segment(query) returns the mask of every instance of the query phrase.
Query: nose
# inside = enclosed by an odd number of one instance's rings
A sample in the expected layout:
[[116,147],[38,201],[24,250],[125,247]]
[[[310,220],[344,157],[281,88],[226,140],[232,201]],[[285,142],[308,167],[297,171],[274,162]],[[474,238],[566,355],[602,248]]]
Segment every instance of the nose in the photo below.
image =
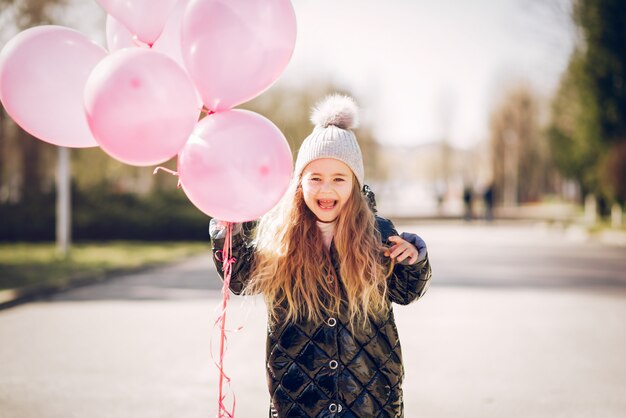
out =
[[320,189],[321,192],[330,191],[332,190],[330,182],[322,182]]

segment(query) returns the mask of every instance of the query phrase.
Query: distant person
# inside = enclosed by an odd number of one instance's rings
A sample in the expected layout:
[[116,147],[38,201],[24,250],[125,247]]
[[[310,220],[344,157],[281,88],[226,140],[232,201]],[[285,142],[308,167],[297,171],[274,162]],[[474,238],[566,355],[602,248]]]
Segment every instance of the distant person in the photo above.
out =
[[[364,196],[364,171],[360,148],[352,131],[356,117],[356,106],[351,98],[334,95],[322,102],[314,112],[312,119],[317,125],[299,149],[291,186],[278,205],[259,220],[254,241],[236,225],[232,243],[234,260],[230,288],[236,294],[263,294],[269,311],[268,320],[267,347],[256,347],[266,351],[267,379],[271,401],[270,417],[403,417],[402,381],[404,372],[398,334],[393,317],[392,302],[405,305],[423,296],[430,282],[431,270],[425,244],[417,235],[397,232],[391,221],[375,215],[373,206],[367,202],[374,195]],[[210,227],[217,270],[222,274],[219,258],[224,241],[224,223],[213,219]]]
[[465,185],[463,194],[464,208],[464,219],[467,221],[471,221],[473,216],[473,209],[472,205],[473,197],[473,191],[471,187],[470,186],[466,186]]
[[437,214],[440,216],[444,215],[443,214],[443,207],[445,198],[446,190],[445,182],[439,181],[435,184],[435,189],[437,204]]
[[492,182],[487,188],[484,193],[485,215],[485,220],[489,222],[493,220],[493,215],[494,193],[494,185]]

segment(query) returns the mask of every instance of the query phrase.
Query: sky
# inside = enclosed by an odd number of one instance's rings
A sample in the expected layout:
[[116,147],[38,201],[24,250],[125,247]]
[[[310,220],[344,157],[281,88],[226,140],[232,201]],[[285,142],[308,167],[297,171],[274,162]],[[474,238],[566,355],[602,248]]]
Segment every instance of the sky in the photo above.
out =
[[[316,80],[328,79],[338,86],[353,92],[361,109],[361,120],[372,127],[378,141],[384,144],[403,146],[419,145],[445,139],[457,147],[469,148],[488,137],[489,115],[507,87],[523,82],[547,101],[554,92],[571,53],[574,37],[568,14],[571,0],[292,0],[299,30],[292,60],[276,84],[301,86]],[[70,9],[75,18],[64,16],[70,25],[102,43],[105,28],[100,23],[102,12],[95,0],[73,0],[74,4]]]
[[507,86],[517,83],[526,83],[544,98],[549,98],[558,85],[559,78],[567,64],[573,45],[573,33],[568,17],[569,0],[363,0],[293,0],[299,31],[293,58],[278,83],[297,84],[319,77],[328,77],[335,83],[354,92],[362,109],[362,119],[373,127],[378,140],[384,144],[413,145],[438,141],[444,138],[459,147],[469,147],[488,137],[489,114]]

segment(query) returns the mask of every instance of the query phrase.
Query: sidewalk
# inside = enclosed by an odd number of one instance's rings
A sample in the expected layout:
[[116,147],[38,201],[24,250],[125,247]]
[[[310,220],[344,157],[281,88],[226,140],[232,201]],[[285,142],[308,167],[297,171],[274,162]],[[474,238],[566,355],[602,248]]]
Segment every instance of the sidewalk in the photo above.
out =
[[156,267],[153,265],[142,267],[110,270],[105,273],[101,273],[96,275],[78,275],[69,277],[65,284],[49,284],[45,283],[30,285],[18,288],[0,290],[0,311],[20,304],[38,300],[55,294],[61,292],[83,286],[95,284],[106,280],[126,274],[138,273]]

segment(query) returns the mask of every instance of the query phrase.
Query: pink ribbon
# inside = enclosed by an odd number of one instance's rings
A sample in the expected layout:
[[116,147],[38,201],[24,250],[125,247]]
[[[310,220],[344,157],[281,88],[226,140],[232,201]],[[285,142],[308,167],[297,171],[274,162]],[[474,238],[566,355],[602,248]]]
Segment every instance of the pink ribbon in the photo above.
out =
[[[230,296],[229,287],[232,269],[232,264],[237,260],[232,256],[232,223],[227,223],[224,245],[223,249],[216,252],[216,256],[217,260],[222,262],[223,277],[222,298],[221,308],[213,327],[219,326],[220,330],[220,345],[218,361],[216,363],[213,353],[212,338],[211,341],[211,356],[219,371],[218,418],[234,418],[236,399],[233,392],[233,400],[230,412],[224,402],[227,395],[224,391],[224,382],[228,385],[230,391],[230,386],[231,378],[225,373],[223,365],[225,346],[227,341],[226,332],[232,332],[225,328],[227,304]],[[243,327],[239,327],[234,332],[238,331]]]
[[[154,175],[158,173],[159,170],[164,171],[172,175],[179,177],[179,173],[176,171],[171,170],[167,168],[160,166],[159,166],[154,169],[153,174]],[[181,183],[180,178],[178,179],[177,188],[181,189]]]

